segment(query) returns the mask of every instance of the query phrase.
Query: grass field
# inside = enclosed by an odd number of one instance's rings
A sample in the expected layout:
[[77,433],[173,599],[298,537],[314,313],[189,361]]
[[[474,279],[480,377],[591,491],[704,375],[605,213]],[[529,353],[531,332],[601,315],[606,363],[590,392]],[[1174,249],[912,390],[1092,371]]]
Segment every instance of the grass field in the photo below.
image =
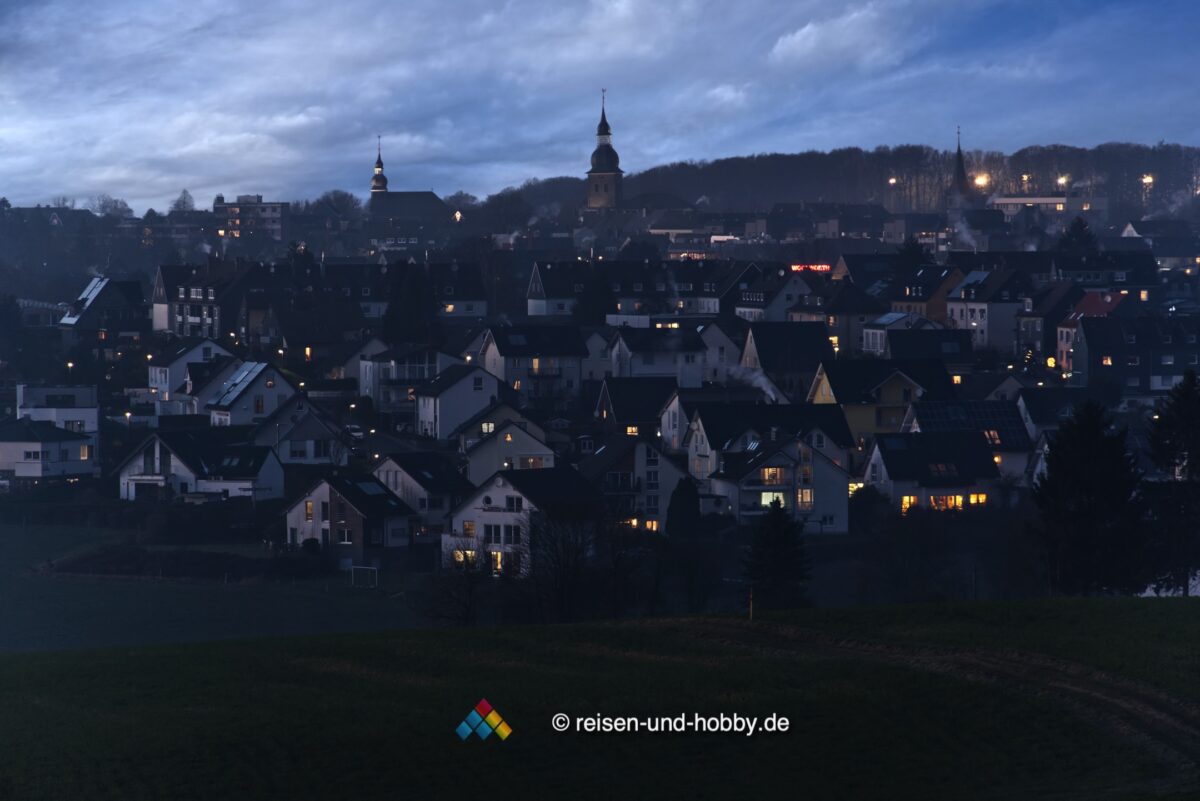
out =
[[[1200,602],[1181,599],[1064,602],[803,612],[754,623],[719,618],[551,627],[394,632],[0,656],[0,798],[214,799],[603,798],[1092,799],[1195,798],[1200,747]],[[783,714],[793,725],[787,734],[554,734],[549,721],[557,711],[571,715]],[[514,728],[509,740],[459,741],[453,730],[479,698],[486,697]]]

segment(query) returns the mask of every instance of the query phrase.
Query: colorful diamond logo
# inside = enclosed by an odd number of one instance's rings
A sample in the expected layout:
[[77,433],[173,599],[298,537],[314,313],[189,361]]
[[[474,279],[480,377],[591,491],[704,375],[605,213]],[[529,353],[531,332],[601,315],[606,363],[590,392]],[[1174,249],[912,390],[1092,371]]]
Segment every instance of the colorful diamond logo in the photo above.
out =
[[485,740],[494,733],[504,742],[512,732],[511,726],[505,722],[499,712],[485,699],[481,699],[454,731],[465,742],[473,733],[481,740]]

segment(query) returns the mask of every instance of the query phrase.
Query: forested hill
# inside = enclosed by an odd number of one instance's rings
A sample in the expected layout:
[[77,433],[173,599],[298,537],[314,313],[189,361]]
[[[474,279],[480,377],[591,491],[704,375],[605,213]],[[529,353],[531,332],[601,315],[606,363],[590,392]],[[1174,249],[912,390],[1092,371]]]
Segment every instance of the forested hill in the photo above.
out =
[[[953,168],[954,153],[915,144],[865,150],[849,147],[828,152],[809,151],[795,154],[767,154],[698,162],[673,163],[625,176],[625,197],[631,199],[646,193],[674,195],[687,203],[705,205],[716,210],[765,210],[777,202],[816,200],[844,202],[881,202],[893,211],[925,211],[939,208]],[[1200,148],[1164,143],[1152,146],[1110,142],[1090,149],[1058,145],[1028,147],[1011,154],[979,151],[966,152],[966,166],[972,178],[986,173],[989,190],[995,193],[1060,194],[1065,190],[1107,196],[1115,209],[1196,217],[1196,197],[1200,186]],[[583,178],[560,177],[529,181],[517,190],[534,209],[557,205],[570,208],[577,206],[585,188]]]

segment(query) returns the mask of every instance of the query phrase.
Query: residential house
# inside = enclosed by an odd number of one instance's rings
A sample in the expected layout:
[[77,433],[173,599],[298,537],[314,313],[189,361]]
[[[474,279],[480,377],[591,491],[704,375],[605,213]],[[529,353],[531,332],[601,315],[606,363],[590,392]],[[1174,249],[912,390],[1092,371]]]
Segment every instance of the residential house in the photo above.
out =
[[223,384],[219,394],[207,403],[213,426],[240,426],[260,423],[296,394],[296,390],[275,366],[263,362],[245,362]]
[[701,384],[705,368],[706,344],[696,331],[685,329],[644,329],[622,328],[615,334],[611,343],[612,375],[623,378],[668,377],[675,379],[679,386],[695,387]]
[[89,436],[57,426],[50,422],[20,418],[0,421],[0,478],[7,484],[34,484],[44,481],[76,480],[96,475],[98,471]]
[[667,454],[657,438],[624,436],[617,434],[597,444],[592,454],[579,463],[579,472],[595,486],[599,487],[611,515],[635,528],[665,533],[671,496],[680,480],[691,480],[684,467]]
[[346,466],[350,450],[340,426],[324,411],[303,394],[295,394],[257,425],[251,436],[252,444],[270,447],[282,464]]
[[77,346],[88,347],[109,358],[121,341],[138,341],[148,332],[149,322],[147,307],[140,282],[119,280],[102,277],[93,277],[58,323],[67,350]]
[[989,349],[1008,354],[1013,353],[1017,338],[1017,316],[1025,307],[1024,299],[1033,289],[1027,276],[1014,270],[995,270],[990,272],[976,271],[969,274],[950,292],[947,301],[947,327],[971,331],[975,350]]
[[465,422],[493,404],[499,399],[501,383],[497,377],[478,366],[467,364],[452,364],[431,381],[415,391],[417,406],[416,424],[418,435],[447,440]]
[[467,462],[464,476],[473,482],[483,481],[494,473],[504,470],[540,469],[555,467],[555,453],[545,442],[523,425],[521,421],[511,420],[497,426],[494,432],[476,441],[464,452]]
[[469,494],[474,491],[474,486],[461,473],[452,455],[438,452],[417,451],[389,454],[376,466],[373,474],[410,507],[416,510],[419,518],[419,527],[414,533],[414,540],[420,542],[437,542],[447,528],[449,513]]
[[482,349],[481,366],[503,382],[532,400],[566,403],[569,399],[578,395],[582,380],[582,364],[589,352],[579,327],[575,325],[524,325],[503,327],[495,326],[488,329]]
[[86,471],[98,476],[100,471],[100,413],[96,386],[62,385],[51,385],[37,386],[19,383],[16,388],[16,418],[39,422],[45,422],[63,430],[83,437],[78,447],[78,457]]
[[1075,344],[1071,385],[1099,388],[1105,385],[1122,387],[1124,398],[1151,402],[1165,395],[1180,381],[1187,370],[1200,371],[1200,317],[1173,316],[1169,317],[1147,315],[1134,318],[1115,316],[1081,318]]
[[810,322],[823,323],[827,330],[827,335],[835,353],[858,354],[861,350],[865,325],[887,310],[886,305],[877,298],[866,293],[859,285],[849,281],[832,282],[805,296],[789,310],[788,320],[792,322]]
[[450,513],[451,531],[442,536],[442,565],[451,568],[481,559],[496,573],[523,577],[529,575],[540,555],[531,546],[532,536],[541,536],[546,548],[553,547],[556,527],[592,527],[602,509],[602,499],[591,483],[572,467],[557,467],[538,470],[517,470],[501,471],[485,480]]
[[947,318],[947,299],[950,293],[963,279],[964,273],[956,267],[932,264],[901,270],[888,286],[887,296],[891,304],[891,311],[914,315],[944,324]]
[[170,402],[176,389],[184,385],[187,378],[187,366],[192,363],[210,362],[219,357],[231,358],[233,353],[211,338],[199,337],[171,340],[148,355],[148,385],[158,404],[165,404]]
[[409,548],[419,525],[417,513],[374,476],[368,474],[334,473],[320,479],[286,509],[287,543],[292,547],[299,547],[309,540],[315,540],[334,558],[341,569],[348,570],[353,567],[383,567],[389,551]]
[[735,380],[761,386],[772,403],[787,403],[802,400],[822,361],[832,359],[835,353],[834,344],[823,322],[791,322],[781,323],[764,322],[750,324],[742,354],[741,371],[731,374]]
[[876,357],[888,357],[888,334],[894,330],[940,330],[943,326],[915,313],[892,311],[884,314],[866,323],[863,327],[862,351],[866,355]]
[[282,465],[271,449],[265,446],[243,445],[213,428],[195,430],[161,430],[151,435],[130,453],[117,469],[120,497],[124,500],[167,500],[182,496],[203,497],[207,499],[243,498],[265,500],[284,497],[284,477]]
[[982,435],[969,436],[959,432],[882,434],[874,440],[863,476],[864,483],[875,488],[891,499],[892,506],[903,514],[915,507],[946,511],[985,506],[994,499],[999,472],[993,459],[991,449]]
[[909,404],[919,400],[947,400],[954,397],[953,383],[942,362],[937,360],[898,360],[864,359],[827,361],[820,366],[807,398],[810,403],[840,405],[855,440],[861,444],[878,433],[900,432]]
[[997,465],[1000,475],[1022,484],[1026,479],[1030,459],[1034,449],[1033,432],[1026,422],[1016,400],[956,400],[952,401],[922,401],[912,404],[903,426],[904,432],[953,433],[973,436],[982,435],[991,451],[993,462]]
[[679,388],[674,378],[665,377],[620,378],[609,377],[603,382],[594,414],[602,428],[631,436],[643,436],[656,434],[660,420],[659,413],[663,406]]

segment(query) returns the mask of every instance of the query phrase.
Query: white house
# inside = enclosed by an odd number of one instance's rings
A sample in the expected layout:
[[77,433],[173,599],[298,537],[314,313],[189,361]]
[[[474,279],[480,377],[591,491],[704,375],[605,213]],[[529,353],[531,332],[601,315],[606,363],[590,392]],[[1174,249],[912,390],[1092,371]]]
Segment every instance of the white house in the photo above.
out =
[[151,354],[148,363],[148,385],[155,397],[156,403],[171,402],[174,391],[185,385],[189,364],[210,362],[219,357],[230,357],[234,354],[213,340],[206,338],[191,338],[175,341]]
[[207,404],[212,426],[246,425],[260,423],[296,394],[296,390],[274,366],[262,362],[246,362],[222,385],[220,393]]
[[253,444],[270,447],[283,464],[329,465],[343,466],[348,462],[349,452],[342,430],[329,416],[302,394],[296,394],[279,407],[258,425],[252,435]]
[[582,377],[582,363],[589,354],[578,325],[554,325],[494,326],[487,331],[482,348],[482,365],[488,372],[528,398],[556,398],[567,399],[578,396]]
[[592,525],[599,511],[601,502],[598,493],[580,473],[572,468],[557,467],[538,470],[513,470],[500,472],[486,479],[452,511],[450,517],[451,530],[442,537],[442,565],[449,569],[479,559],[485,560],[495,574],[528,575],[537,553],[530,548],[530,531],[548,521],[583,526]]
[[17,419],[26,418],[35,422],[46,422],[58,428],[84,437],[80,458],[90,473],[99,476],[99,408],[96,386],[37,386],[18,384],[16,390],[17,397],[16,414]]
[[97,472],[89,436],[57,427],[46,421],[34,421],[27,418],[0,422],[0,476],[20,482],[48,479],[69,479],[91,476]]
[[614,337],[611,346],[612,372],[614,377],[673,377],[681,387],[696,387],[700,385],[704,375],[707,345],[696,331],[685,329],[643,329],[621,328]]
[[420,451],[391,454],[384,458],[372,472],[378,479],[418,514],[421,522],[414,538],[418,541],[425,539],[436,540],[446,529],[448,515],[475,487],[459,472],[451,456],[445,453]]
[[269,447],[226,443],[211,429],[159,431],[143,441],[117,468],[120,496],[123,500],[168,499],[182,495],[208,496],[214,499],[245,498],[264,500],[283,497],[284,477],[282,464]]
[[555,467],[555,452],[542,440],[518,421],[509,421],[497,427],[493,433],[477,441],[464,452],[467,460],[466,478],[474,482],[481,481],[501,470],[537,469]]
[[407,548],[413,544],[417,515],[407,504],[389,490],[374,476],[334,473],[320,479],[288,508],[286,515],[287,539],[289,547],[302,547],[307,540],[315,540],[345,571],[355,566],[382,567],[388,553]]
[[500,379],[478,366],[463,364],[455,364],[442,371],[433,381],[416,391],[417,405],[417,434],[445,440],[466,421],[490,406],[498,398],[500,391]]

